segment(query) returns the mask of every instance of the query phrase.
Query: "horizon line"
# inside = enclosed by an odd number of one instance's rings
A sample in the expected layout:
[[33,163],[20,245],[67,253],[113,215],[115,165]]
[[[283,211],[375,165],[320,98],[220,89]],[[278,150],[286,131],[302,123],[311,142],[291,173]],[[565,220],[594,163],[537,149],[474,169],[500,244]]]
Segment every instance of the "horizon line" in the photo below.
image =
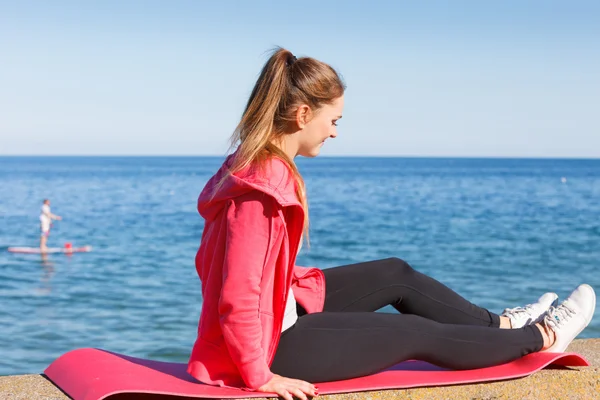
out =
[[[336,154],[329,155],[320,155],[316,157],[301,157],[304,158],[401,158],[424,159],[513,159],[566,160],[600,160],[600,156],[596,157],[582,156],[511,156],[499,155],[497,156],[443,155],[381,155]],[[0,158],[82,158],[86,157],[91,158],[184,158],[222,158],[230,154],[176,154],[174,155],[164,154],[69,154],[0,154]]]

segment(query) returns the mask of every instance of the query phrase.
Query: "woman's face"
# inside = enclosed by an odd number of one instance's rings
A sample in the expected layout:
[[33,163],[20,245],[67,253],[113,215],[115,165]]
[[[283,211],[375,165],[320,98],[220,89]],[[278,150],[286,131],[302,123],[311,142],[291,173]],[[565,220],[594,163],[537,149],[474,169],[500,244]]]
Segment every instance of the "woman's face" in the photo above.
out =
[[310,120],[303,126],[299,136],[299,144],[298,155],[306,157],[314,157],[318,155],[326,139],[337,137],[337,121],[341,118],[344,104],[344,97],[342,96],[333,101],[331,104],[326,104],[315,112]]

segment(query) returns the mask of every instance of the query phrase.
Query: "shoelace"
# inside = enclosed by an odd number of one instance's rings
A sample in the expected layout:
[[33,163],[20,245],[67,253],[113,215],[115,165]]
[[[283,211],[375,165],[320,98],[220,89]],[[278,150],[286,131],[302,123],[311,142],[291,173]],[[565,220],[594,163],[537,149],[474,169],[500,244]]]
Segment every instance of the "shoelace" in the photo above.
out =
[[516,316],[516,315],[525,313],[530,314],[533,312],[533,308],[531,304],[522,307],[508,308],[504,310],[505,311],[501,314],[504,316]]
[[575,311],[564,304],[559,305],[561,306],[555,307],[550,307],[544,319],[544,324],[554,330],[558,328],[568,320],[574,315],[575,315]]

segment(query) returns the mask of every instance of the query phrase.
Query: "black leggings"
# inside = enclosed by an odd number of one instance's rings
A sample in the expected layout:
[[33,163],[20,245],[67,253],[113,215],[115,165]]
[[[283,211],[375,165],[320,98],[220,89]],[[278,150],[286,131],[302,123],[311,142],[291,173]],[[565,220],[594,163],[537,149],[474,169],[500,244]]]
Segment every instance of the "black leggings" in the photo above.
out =
[[[313,383],[353,378],[372,374],[406,360],[421,360],[452,369],[472,369],[502,364],[543,348],[543,337],[534,325],[518,329],[499,329],[499,316],[469,302],[439,282],[416,271],[405,262],[396,258],[392,258],[328,269],[324,270],[326,281],[326,298],[323,312],[308,314],[299,306],[299,318],[294,326],[283,332],[271,369],[274,373],[287,377],[305,380]],[[372,312],[390,304],[402,314],[378,313]]]

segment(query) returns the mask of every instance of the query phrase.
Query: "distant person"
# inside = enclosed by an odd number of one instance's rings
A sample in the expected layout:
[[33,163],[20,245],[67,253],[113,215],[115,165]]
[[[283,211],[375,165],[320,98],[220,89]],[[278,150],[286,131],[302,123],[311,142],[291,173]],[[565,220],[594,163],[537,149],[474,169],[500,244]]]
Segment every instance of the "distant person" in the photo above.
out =
[[47,241],[52,223],[52,220],[62,220],[62,217],[51,213],[50,203],[50,199],[44,199],[43,204],[41,208],[40,221],[40,228],[41,232],[40,241],[40,250],[42,253],[47,252]]
[[[569,344],[591,321],[595,307],[595,292],[589,285],[580,285],[558,306],[555,293],[544,293],[536,303],[507,310],[499,315],[473,304],[443,284],[416,270],[398,257],[324,269],[300,267],[295,264],[297,253],[308,232],[308,206],[304,182],[294,161],[296,156],[316,157],[325,142],[338,136],[337,122],[342,116],[345,87],[334,68],[313,58],[296,58],[286,49],[277,49],[266,63],[253,89],[233,139],[238,146],[202,190],[197,205],[205,224],[195,262],[201,285],[203,302],[197,338],[189,360],[188,373],[206,384],[247,388],[262,392],[274,392],[287,400],[295,397],[304,400],[319,393],[314,383],[349,379],[376,373],[403,361],[416,359],[453,369],[473,369],[499,365],[538,351],[563,352]],[[509,297],[524,286],[521,282],[513,286],[500,282]],[[388,305],[393,306],[399,313],[373,312]],[[333,238],[344,236],[345,232],[337,232]],[[513,261],[507,253],[506,263]]]

